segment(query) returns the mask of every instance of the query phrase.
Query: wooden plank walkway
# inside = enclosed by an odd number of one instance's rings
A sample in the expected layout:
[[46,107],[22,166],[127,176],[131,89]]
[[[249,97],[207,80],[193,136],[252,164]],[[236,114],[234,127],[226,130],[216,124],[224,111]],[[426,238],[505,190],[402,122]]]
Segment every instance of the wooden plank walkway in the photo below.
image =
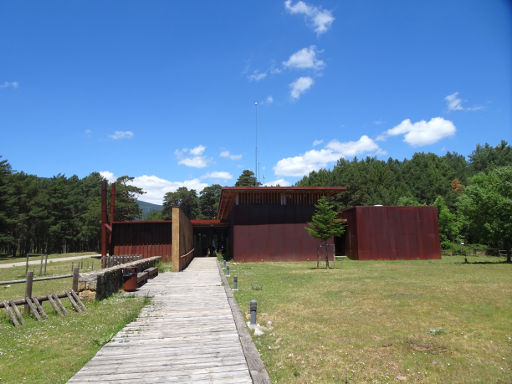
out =
[[108,343],[74,376],[70,379],[69,383],[167,383],[232,383],[243,384],[252,382],[228,300],[221,281],[215,258],[195,258],[184,272],[161,274],[144,285],[135,295],[140,296],[149,295],[153,297],[151,304],[143,308],[138,318],[123,329]]

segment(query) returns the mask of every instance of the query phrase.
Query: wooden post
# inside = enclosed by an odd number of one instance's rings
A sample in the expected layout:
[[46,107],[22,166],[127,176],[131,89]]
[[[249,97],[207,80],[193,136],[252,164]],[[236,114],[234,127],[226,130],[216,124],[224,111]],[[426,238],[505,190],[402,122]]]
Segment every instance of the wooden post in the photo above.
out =
[[43,260],[44,258],[42,254],[41,255],[41,260],[40,267],[40,271],[39,275],[43,275],[42,274]]
[[29,260],[29,256],[27,255],[29,255],[27,252],[26,259],[26,270],[25,274],[26,276],[28,272]]
[[115,209],[115,203],[116,187],[116,183],[112,183],[111,190],[110,214],[109,221],[111,230],[108,237],[109,241],[109,255],[113,255],[114,252],[112,240],[112,234],[114,217]]
[[102,264],[102,268],[106,267],[105,266],[105,259],[107,251],[107,235],[106,230],[107,220],[107,180],[103,180],[101,188],[101,246]]
[[[32,297],[32,293],[33,275],[33,271],[29,271],[27,274],[26,283],[25,297]],[[24,309],[25,314],[30,314],[30,309],[28,304],[25,304]]]
[[55,302],[57,303],[64,315],[65,316],[69,315],[68,314],[68,313],[64,306],[57,295],[55,294],[52,295]]
[[26,300],[29,307],[35,317],[38,321],[42,321],[42,320],[33,302],[32,302],[30,297],[26,297]]
[[54,310],[59,316],[63,316],[62,312],[60,310],[53,299],[51,295],[50,294],[47,296],[50,303]]
[[44,271],[45,276],[47,272],[47,264],[48,258],[48,254],[45,254],[45,260]]
[[12,301],[9,302],[11,306],[14,311],[14,312],[18,318],[21,324],[21,325],[25,325],[25,322],[14,301],[10,300]]
[[75,268],[73,271],[73,281],[72,288],[74,291],[78,291],[79,273],[79,268]]
[[4,301],[3,303],[4,307],[7,312],[13,323],[13,324],[16,328],[20,326],[16,317],[11,310],[7,301]]

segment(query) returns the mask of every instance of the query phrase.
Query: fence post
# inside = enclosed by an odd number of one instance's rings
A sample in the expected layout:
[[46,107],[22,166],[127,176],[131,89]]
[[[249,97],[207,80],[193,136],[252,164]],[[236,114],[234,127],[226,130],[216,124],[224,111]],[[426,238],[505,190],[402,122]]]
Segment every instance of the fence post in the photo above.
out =
[[39,275],[43,275],[42,274],[43,261],[44,257],[41,253],[41,257],[40,270]]
[[79,268],[75,268],[73,271],[73,283],[72,288],[76,293],[78,290],[79,272]]
[[45,260],[44,271],[45,276],[47,272],[47,264],[48,258],[48,254],[45,254]]
[[[26,280],[26,284],[25,297],[27,297],[31,298],[32,296],[33,273],[33,271],[29,271],[27,274]],[[25,304],[24,309],[25,314],[30,314],[30,309],[28,305],[29,304]]]
[[29,255],[27,252],[26,259],[26,270],[25,274],[26,276],[28,272],[29,262],[29,256],[27,255]]

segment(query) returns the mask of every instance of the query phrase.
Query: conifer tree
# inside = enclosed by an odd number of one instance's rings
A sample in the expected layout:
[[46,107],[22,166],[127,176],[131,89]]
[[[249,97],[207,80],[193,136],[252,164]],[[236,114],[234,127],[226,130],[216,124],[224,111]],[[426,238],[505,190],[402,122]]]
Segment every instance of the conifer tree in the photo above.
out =
[[338,214],[333,204],[329,203],[325,196],[322,196],[315,205],[315,212],[312,217],[312,221],[307,223],[309,227],[305,227],[306,230],[312,237],[322,239],[325,251],[326,268],[329,268],[328,252],[326,242],[328,239],[334,236],[339,237],[343,235],[345,231],[345,225],[341,219],[337,218]]

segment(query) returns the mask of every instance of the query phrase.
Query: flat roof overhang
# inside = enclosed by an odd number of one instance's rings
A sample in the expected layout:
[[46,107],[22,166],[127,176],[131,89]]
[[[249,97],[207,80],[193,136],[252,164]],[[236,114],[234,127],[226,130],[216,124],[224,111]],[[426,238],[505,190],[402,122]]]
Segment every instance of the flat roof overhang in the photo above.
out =
[[229,227],[229,223],[227,222],[222,222],[219,220],[212,220],[208,219],[206,220],[190,220],[191,223],[193,228],[218,228]]
[[291,195],[306,194],[330,197],[342,192],[346,191],[346,187],[223,187],[222,190],[217,215],[217,219],[221,222],[226,221],[231,210],[236,202],[236,196],[239,194],[257,194],[264,195],[275,194],[282,195],[280,194]]

